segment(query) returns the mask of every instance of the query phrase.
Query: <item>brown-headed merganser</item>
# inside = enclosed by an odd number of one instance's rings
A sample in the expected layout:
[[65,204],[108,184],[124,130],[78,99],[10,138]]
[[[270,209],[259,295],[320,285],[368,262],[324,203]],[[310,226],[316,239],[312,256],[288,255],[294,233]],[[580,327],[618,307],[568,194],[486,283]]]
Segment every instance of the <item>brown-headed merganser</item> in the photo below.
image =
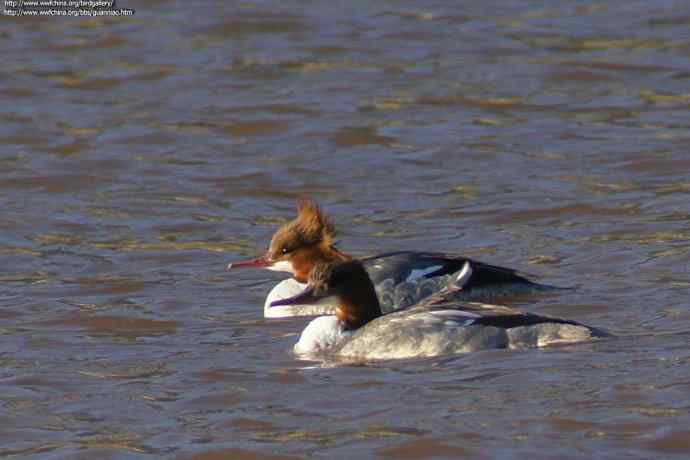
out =
[[[375,287],[382,310],[387,312],[408,307],[453,283],[467,262],[472,264],[472,276],[458,295],[464,300],[484,301],[509,293],[542,290],[550,287],[533,282],[521,275],[515,270],[487,264],[456,255],[430,252],[399,251],[381,254],[360,259]],[[298,202],[298,216],[277,230],[273,236],[268,251],[261,257],[229,264],[227,268],[254,267],[289,273],[294,277],[277,284],[267,296],[264,306],[264,317],[308,316],[333,313],[335,306],[332,299],[325,298],[313,303],[269,308],[273,301],[293,296],[304,290],[308,275],[316,264],[349,261],[354,259],[335,248],[335,228],[317,204],[310,200],[302,198]]]
[[534,315],[503,306],[447,300],[456,291],[461,290],[473,275],[472,262],[466,262],[456,282],[408,309],[382,314],[375,288],[360,260],[317,263],[310,274],[306,290],[296,296],[272,302],[272,307],[308,303],[330,296],[336,296],[335,315],[316,318],[307,325],[294,349],[296,354],[311,357],[329,356],[359,360],[396,359],[435,356],[494,348],[518,348],[544,346],[559,343],[579,342],[607,334],[574,321]]

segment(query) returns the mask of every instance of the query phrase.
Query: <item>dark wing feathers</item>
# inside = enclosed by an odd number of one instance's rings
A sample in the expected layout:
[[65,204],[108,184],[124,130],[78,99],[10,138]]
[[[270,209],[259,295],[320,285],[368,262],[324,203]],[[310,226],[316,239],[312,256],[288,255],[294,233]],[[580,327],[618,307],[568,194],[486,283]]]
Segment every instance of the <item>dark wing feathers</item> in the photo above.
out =
[[478,325],[497,327],[506,329],[523,326],[530,326],[543,323],[551,323],[575,325],[581,325],[580,323],[562,319],[546,317],[525,313],[516,313],[518,314],[496,315],[483,316],[474,320],[473,324]]
[[427,278],[455,273],[461,270],[466,262],[470,262],[473,272],[471,277],[464,286],[465,289],[501,284],[527,284],[532,285],[537,284],[519,274],[516,270],[488,264],[460,256],[441,253],[404,251],[399,251],[372,256],[361,259],[370,275],[375,283],[387,278],[392,278],[396,284],[405,280],[411,273],[411,269],[422,269],[439,266],[437,270],[423,275]]

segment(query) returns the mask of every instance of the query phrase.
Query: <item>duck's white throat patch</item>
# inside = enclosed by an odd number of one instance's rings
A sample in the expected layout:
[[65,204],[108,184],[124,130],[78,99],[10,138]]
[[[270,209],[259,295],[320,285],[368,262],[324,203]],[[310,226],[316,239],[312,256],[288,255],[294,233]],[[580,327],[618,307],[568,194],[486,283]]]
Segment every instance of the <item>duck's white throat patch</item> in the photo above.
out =
[[266,268],[273,271],[285,272],[289,273],[293,275],[295,274],[295,271],[292,262],[288,261],[279,261]]

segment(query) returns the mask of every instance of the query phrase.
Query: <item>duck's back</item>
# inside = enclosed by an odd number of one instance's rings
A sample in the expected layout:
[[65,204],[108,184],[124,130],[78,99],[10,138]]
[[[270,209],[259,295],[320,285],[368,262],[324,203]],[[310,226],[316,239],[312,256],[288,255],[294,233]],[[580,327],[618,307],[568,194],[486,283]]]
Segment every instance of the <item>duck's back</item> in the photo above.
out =
[[472,273],[470,277],[463,280],[462,290],[454,294],[458,298],[466,301],[473,300],[488,300],[500,296],[522,292],[540,291],[551,287],[532,282],[515,270],[483,263],[460,256],[437,253],[429,253],[409,251],[400,251],[362,258],[362,263],[375,286],[382,311],[386,312],[406,308],[447,287],[455,282],[467,263],[471,265]]
[[508,337],[505,329],[472,324],[475,319],[474,315],[452,310],[440,310],[442,311],[397,312],[386,315],[369,323],[355,332],[336,352],[339,356],[360,359],[394,359],[435,356],[447,354],[470,352],[482,349],[497,348],[506,348],[508,344]]

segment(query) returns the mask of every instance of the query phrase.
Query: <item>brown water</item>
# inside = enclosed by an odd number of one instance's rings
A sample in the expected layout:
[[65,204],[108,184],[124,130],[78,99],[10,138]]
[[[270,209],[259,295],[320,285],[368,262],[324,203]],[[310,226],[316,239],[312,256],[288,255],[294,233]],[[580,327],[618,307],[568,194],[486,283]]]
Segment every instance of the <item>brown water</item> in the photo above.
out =
[[[134,18],[22,20],[0,17],[0,252],[3,262],[0,271],[0,458],[59,459],[382,458],[653,458],[690,455],[690,33],[690,5],[687,1],[475,2],[239,2],[122,0],[117,7],[137,9]],[[535,312],[574,319],[612,331],[618,338],[580,345],[528,351],[492,351],[434,359],[329,367],[296,360],[289,351],[306,319],[263,320],[263,298],[281,276],[259,271],[227,272],[227,262],[263,252],[275,227],[293,216],[294,197],[306,193],[318,199],[340,227],[341,248],[356,255],[399,249],[452,251],[525,271],[552,285],[577,286],[577,290],[511,300],[513,305]]]

